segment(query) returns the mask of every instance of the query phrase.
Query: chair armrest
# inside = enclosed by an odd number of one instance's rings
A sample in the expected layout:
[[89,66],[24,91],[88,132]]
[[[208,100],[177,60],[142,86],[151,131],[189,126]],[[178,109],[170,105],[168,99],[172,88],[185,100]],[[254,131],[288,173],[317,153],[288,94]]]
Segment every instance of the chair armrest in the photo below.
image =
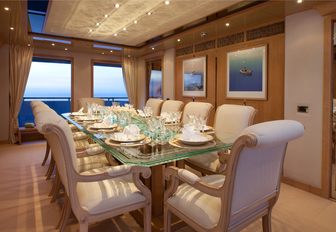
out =
[[185,169],[180,169],[176,167],[169,167],[165,169],[165,176],[167,180],[171,180],[171,184],[165,193],[165,200],[167,200],[171,195],[175,193],[179,184],[179,180],[180,180],[190,185],[196,189],[212,196],[219,197],[222,195],[221,187],[217,188],[219,187],[212,186],[202,181],[203,180],[196,175],[189,171]]
[[226,170],[228,163],[228,162],[231,157],[231,150],[224,150],[226,151],[222,151],[218,152],[218,155],[219,163],[217,167],[217,172],[220,173],[225,174],[227,170]]

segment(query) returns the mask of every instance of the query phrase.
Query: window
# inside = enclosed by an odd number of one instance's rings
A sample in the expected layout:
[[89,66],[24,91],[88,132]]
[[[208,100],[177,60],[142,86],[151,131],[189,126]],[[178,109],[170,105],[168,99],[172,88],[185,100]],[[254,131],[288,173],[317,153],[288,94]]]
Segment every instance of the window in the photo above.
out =
[[147,89],[148,97],[151,98],[162,98],[162,73],[161,60],[156,60],[154,61],[148,61],[147,64],[147,75],[148,85]]
[[105,100],[105,105],[112,105],[113,102],[116,102],[118,104],[123,105],[128,102],[128,98],[124,82],[122,68],[120,64],[114,64],[94,63],[93,68],[93,97],[101,98]]
[[35,100],[41,100],[54,110],[59,114],[71,111],[71,61],[65,60],[54,59],[34,57],[31,67],[19,115],[19,126],[23,126],[26,123],[35,121],[30,106],[30,101]]

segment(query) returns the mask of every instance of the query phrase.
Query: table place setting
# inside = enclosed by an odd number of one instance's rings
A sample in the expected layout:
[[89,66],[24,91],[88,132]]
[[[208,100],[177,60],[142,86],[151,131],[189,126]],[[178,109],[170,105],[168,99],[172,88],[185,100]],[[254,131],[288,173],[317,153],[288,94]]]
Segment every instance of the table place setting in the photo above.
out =
[[180,121],[182,114],[182,112],[162,112],[160,116],[160,118],[164,119],[165,121],[165,125],[168,126],[173,125],[177,125],[181,122]]
[[86,116],[87,114],[83,112],[84,108],[82,107],[81,109],[76,112],[72,112],[70,115],[71,117],[80,116]]

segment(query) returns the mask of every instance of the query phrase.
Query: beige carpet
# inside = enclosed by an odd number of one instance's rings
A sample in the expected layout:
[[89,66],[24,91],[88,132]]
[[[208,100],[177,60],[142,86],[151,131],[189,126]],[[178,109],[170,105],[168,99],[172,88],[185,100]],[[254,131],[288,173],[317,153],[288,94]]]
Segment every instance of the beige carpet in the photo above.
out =
[[[44,143],[39,142],[25,144],[20,146],[16,145],[0,145],[0,231],[4,231],[8,232],[15,231],[19,232],[28,231],[53,231],[60,215],[60,206],[56,203],[49,203],[50,199],[47,195],[51,185],[51,181],[46,181],[44,175],[46,171],[46,167],[41,167],[41,163],[43,158],[45,145]],[[330,201],[283,184],[279,200],[273,211],[272,223],[274,232],[336,232],[336,202]],[[135,222],[131,216],[127,214],[110,220],[90,225],[90,231],[104,232],[107,231],[142,231],[141,227]],[[243,230],[245,232],[255,232],[262,231],[260,220]],[[78,225],[75,220],[71,220],[66,231],[78,231]],[[179,232],[194,231],[188,227],[179,230]]]

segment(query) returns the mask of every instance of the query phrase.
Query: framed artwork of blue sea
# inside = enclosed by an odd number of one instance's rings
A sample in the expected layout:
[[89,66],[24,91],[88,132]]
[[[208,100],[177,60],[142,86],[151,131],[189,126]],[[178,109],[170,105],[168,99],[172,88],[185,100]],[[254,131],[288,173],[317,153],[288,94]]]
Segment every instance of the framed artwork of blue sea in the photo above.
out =
[[247,49],[230,52],[227,53],[227,98],[253,99],[262,100],[267,100],[267,45],[262,45],[264,46],[255,47]]
[[206,73],[207,57],[205,56],[201,56],[203,57],[198,57],[190,59],[183,60],[183,96],[192,97],[206,97]]

